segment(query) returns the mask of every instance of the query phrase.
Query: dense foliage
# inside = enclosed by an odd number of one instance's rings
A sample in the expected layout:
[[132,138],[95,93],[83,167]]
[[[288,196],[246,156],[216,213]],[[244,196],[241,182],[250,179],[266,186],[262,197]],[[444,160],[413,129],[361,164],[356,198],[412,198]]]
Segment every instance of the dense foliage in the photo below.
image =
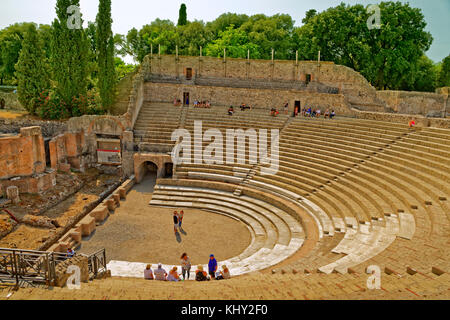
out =
[[97,18],[96,43],[97,56],[98,74],[98,87],[101,100],[103,107],[108,110],[112,105],[114,101],[116,79],[115,70],[114,49],[115,47],[112,29],[111,6],[111,0],[100,0],[99,5],[99,10]]
[[30,114],[36,114],[37,100],[40,97],[40,93],[45,90],[50,88],[50,75],[46,56],[41,43],[38,32],[36,29],[35,25],[32,24],[27,26],[27,30],[24,35],[24,39],[20,53],[18,62],[15,67],[16,71],[16,76],[18,84],[18,98],[20,102]]

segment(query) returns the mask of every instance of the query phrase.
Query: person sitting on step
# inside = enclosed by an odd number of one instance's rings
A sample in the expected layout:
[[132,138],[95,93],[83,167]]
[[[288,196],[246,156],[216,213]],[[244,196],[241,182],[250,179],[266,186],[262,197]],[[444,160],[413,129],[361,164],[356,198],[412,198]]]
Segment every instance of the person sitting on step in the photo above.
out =
[[330,116],[330,112],[329,109],[326,109],[325,113],[324,114],[324,118],[326,119]]
[[209,281],[210,279],[207,275],[207,273],[203,270],[203,266],[201,265],[200,264],[197,268],[196,273],[196,281]]
[[333,119],[336,115],[336,114],[334,110],[333,109],[330,115],[330,119]]
[[151,266],[149,263],[144,271],[144,279],[147,280],[154,280],[154,277],[153,272],[151,268]]
[[226,265],[223,265],[222,267],[222,271],[220,271],[220,276],[217,277],[216,280],[227,280],[231,278],[230,272]]
[[232,116],[234,114],[234,110],[233,106],[230,106],[228,110],[228,115]]
[[180,279],[177,271],[178,269],[175,265],[169,273],[168,278],[167,276],[167,281],[173,282],[177,282],[181,280]]
[[160,281],[167,281],[167,272],[162,268],[162,264],[160,263],[159,262],[158,267],[154,272],[155,280]]

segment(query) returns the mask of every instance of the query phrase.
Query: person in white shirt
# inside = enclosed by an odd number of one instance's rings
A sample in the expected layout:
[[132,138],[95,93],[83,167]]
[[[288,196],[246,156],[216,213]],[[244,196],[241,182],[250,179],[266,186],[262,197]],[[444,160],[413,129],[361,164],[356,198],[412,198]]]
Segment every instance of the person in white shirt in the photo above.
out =
[[[191,264],[190,259],[186,253],[183,253],[182,257],[181,255],[181,261],[182,275],[184,280],[186,280],[186,277],[189,281],[190,276]],[[186,276],[187,274],[187,278]]]
[[144,271],[144,279],[149,280],[154,280],[154,277],[153,272],[151,268],[151,265],[147,265],[146,269]]

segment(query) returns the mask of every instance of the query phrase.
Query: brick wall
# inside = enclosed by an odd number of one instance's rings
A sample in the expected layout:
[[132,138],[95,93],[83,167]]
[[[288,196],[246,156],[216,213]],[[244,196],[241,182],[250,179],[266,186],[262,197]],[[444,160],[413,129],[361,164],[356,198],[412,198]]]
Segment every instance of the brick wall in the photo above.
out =
[[44,141],[42,136],[40,127],[30,127],[28,128],[22,128],[19,135],[15,136],[0,138],[0,179],[7,179],[13,177],[23,177],[45,172],[46,167],[45,158],[45,152]]

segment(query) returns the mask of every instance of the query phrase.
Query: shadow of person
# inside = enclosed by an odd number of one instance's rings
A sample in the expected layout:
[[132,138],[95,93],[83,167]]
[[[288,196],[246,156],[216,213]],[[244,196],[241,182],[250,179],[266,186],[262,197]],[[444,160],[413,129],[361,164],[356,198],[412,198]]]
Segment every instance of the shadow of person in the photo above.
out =
[[176,232],[175,234],[177,242],[180,243],[182,242],[181,236],[179,232]]
[[181,227],[180,226],[180,231],[183,235],[187,236],[187,232]]

